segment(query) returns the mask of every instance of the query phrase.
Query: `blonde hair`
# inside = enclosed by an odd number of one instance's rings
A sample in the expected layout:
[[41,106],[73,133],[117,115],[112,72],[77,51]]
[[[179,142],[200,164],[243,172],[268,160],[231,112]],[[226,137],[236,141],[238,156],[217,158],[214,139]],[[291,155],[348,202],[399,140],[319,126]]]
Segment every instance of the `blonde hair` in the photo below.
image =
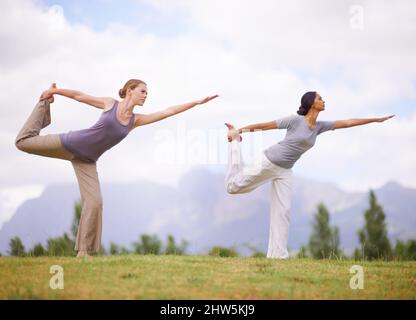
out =
[[125,84],[123,88],[119,90],[119,94],[120,98],[125,98],[127,90],[129,89],[133,90],[134,89],[141,84],[142,84],[146,85],[147,84],[143,81],[136,79],[129,79]]

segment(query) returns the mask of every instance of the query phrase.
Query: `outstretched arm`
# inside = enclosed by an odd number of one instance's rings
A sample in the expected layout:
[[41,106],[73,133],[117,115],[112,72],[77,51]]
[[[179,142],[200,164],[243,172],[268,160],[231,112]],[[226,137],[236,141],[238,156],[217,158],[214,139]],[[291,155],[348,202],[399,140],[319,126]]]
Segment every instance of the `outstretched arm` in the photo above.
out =
[[238,130],[240,134],[244,132],[253,132],[257,130],[264,130],[277,129],[276,121],[269,121],[271,122],[258,123],[250,125],[248,125],[239,129]]
[[210,96],[203,99],[183,104],[175,106],[172,106],[160,111],[149,114],[135,114],[135,120],[134,127],[148,124],[159,121],[190,109],[198,105],[206,103],[213,99],[218,97],[218,95],[213,95],[215,96]]
[[79,91],[67,89],[52,88],[43,92],[39,100],[43,100],[47,99],[55,94],[61,95],[92,106],[102,109],[113,104],[115,99],[107,97],[97,97],[91,96]]
[[334,129],[347,128],[371,123],[376,122],[383,122],[395,116],[393,115],[389,116],[380,118],[374,118],[358,119],[338,120],[335,121],[335,124]]

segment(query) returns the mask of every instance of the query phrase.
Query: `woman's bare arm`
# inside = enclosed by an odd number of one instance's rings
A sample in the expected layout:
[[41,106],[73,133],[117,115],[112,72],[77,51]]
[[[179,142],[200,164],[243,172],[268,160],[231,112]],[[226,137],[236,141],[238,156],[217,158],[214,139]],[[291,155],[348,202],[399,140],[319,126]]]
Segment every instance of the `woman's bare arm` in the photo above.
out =
[[149,114],[135,114],[135,120],[134,127],[145,125],[155,122],[159,121],[190,109],[198,105],[203,104],[219,96],[215,95],[200,100],[166,108],[166,109]]
[[103,109],[113,104],[115,99],[108,97],[97,97],[91,96],[79,91],[69,89],[53,88],[45,91],[41,94],[40,100],[43,100],[55,94],[61,95],[75,100],[79,102],[85,103],[100,109]]
[[336,120],[335,123],[334,129],[347,128],[355,126],[363,125],[375,122],[383,122],[395,116],[393,115],[389,116],[380,118],[374,118],[356,119],[340,120]]
[[258,123],[250,125],[248,125],[239,129],[238,130],[240,134],[244,132],[253,132],[257,130],[264,130],[277,129],[277,126],[276,121],[269,121],[271,122]]

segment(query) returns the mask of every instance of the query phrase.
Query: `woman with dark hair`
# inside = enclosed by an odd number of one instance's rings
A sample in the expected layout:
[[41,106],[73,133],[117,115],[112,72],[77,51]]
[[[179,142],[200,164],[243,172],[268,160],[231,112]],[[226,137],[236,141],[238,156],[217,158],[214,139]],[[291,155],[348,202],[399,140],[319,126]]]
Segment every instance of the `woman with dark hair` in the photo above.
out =
[[[380,118],[356,119],[329,121],[317,121],[319,113],[325,109],[325,103],[320,95],[315,92],[306,92],[301,99],[301,104],[297,114],[264,123],[259,123],[246,126],[236,130],[233,125],[226,123],[228,130],[229,152],[228,167],[225,179],[227,192],[231,194],[246,193],[271,180],[272,185],[271,196],[269,242],[267,258],[288,258],[287,246],[290,215],[292,184],[292,167],[305,151],[313,147],[318,135],[329,130],[351,127],[376,122],[382,122],[394,116]],[[257,130],[269,130],[272,129],[287,129],[285,139],[277,143],[264,151],[260,165],[256,167],[250,167],[244,166],[241,156],[241,134],[246,131],[251,132]]]
[[[75,248],[78,253],[76,257],[89,256],[89,252],[96,252],[100,250],[101,244],[102,218],[102,199],[97,170],[97,161],[103,153],[117,144],[127,136],[134,128],[156,122],[175,115],[216,98],[216,95],[192,102],[170,107],[160,111],[149,114],[132,113],[135,106],[143,106],[147,97],[147,86],[145,82],[135,79],[130,79],[119,92],[121,101],[108,97],[94,97],[78,91],[65,89],[58,89],[55,84],[42,93],[39,101],[16,138],[15,143],[17,148],[27,153],[62,159],[70,161],[75,171],[79,186],[81,196],[82,208]],[[39,135],[41,129],[51,124],[50,104],[54,102],[54,94],[61,95],[92,106],[102,110],[101,116],[91,128],[59,134]]]

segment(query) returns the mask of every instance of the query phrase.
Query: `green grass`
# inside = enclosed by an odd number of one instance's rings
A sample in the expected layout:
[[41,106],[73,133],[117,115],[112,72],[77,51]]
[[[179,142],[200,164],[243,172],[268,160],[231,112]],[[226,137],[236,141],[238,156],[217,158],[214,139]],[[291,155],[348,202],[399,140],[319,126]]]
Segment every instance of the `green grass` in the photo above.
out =
[[[89,259],[81,259],[62,257],[18,258],[10,257],[0,257],[0,299],[416,299],[416,262],[360,262],[349,260],[322,260],[300,259],[276,260],[272,259],[243,257],[227,258],[204,256],[124,255],[126,256],[100,256]],[[51,275],[49,271],[51,265],[61,265],[64,270],[64,290],[52,290],[49,286]],[[349,285],[352,275],[349,271],[353,264],[361,265],[364,269],[364,290],[352,290]]]

